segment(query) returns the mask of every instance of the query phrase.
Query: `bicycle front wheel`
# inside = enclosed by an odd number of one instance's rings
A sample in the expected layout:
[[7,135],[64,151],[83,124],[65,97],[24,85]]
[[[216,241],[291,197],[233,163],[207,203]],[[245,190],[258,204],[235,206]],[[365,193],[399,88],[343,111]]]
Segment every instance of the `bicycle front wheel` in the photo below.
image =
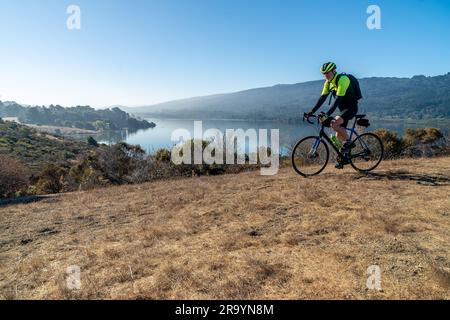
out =
[[351,150],[349,154],[350,162],[351,166],[356,170],[362,172],[368,172],[373,170],[379,165],[383,158],[384,148],[381,139],[376,135],[372,133],[366,133],[357,137],[353,142],[354,146]]
[[292,164],[295,171],[299,174],[305,177],[316,175],[323,171],[326,166],[328,162],[329,156],[329,150],[327,144],[323,140],[316,136],[311,136],[303,139],[298,142],[294,148],[292,154]]

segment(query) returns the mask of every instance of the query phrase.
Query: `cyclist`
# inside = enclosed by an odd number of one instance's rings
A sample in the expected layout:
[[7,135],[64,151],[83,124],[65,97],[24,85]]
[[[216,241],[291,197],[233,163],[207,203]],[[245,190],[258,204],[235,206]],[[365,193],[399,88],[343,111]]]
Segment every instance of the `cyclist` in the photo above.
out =
[[[348,76],[344,74],[339,75],[336,70],[336,64],[332,62],[327,62],[320,68],[320,72],[325,76],[325,82],[321,95],[313,109],[309,112],[304,114],[305,118],[312,115],[323,105],[330,93],[336,98],[332,106],[322,120],[326,122],[330,120],[330,117],[338,107],[341,113],[331,120],[330,125],[336,131],[336,135],[343,145],[341,152],[345,154],[349,151],[351,144],[346,128],[349,121],[355,117],[358,111],[358,100],[354,93]],[[336,168],[341,169],[345,163],[343,158],[342,161],[336,164]],[[339,78],[337,84],[336,82],[337,78]]]

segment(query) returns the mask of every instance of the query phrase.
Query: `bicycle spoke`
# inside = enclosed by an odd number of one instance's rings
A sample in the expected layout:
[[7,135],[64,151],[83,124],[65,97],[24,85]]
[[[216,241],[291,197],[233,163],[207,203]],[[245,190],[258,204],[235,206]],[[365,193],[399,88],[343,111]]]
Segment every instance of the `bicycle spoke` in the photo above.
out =
[[304,176],[309,176],[317,174],[321,172],[325,167],[328,161],[329,153],[328,146],[322,141],[317,137],[307,137],[299,142],[295,147],[292,154],[292,164],[296,172]]
[[357,154],[352,154],[350,158],[353,159],[359,158],[365,156],[366,154],[366,152],[362,152]]
[[350,157],[351,164],[355,169],[359,171],[366,172],[370,171],[376,168],[382,160],[384,151],[382,143],[380,139],[375,134],[371,133],[365,133],[357,138],[354,142],[355,146],[350,153]]

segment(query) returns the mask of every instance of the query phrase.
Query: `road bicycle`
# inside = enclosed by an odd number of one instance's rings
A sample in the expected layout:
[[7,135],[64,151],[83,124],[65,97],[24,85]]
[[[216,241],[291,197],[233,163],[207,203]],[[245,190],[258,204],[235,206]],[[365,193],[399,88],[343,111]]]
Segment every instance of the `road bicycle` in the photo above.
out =
[[355,120],[351,129],[346,128],[349,134],[349,140],[352,141],[348,152],[342,152],[333,142],[325,132],[325,128],[329,126],[331,119],[329,118],[324,121],[319,120],[323,117],[318,117],[314,115],[308,115],[302,119],[310,124],[315,124],[310,118],[317,118],[317,127],[319,132],[317,136],[309,136],[302,139],[296,144],[292,152],[292,164],[295,171],[300,175],[307,177],[317,175],[323,171],[328,163],[330,155],[329,146],[337,153],[337,161],[343,165],[349,164],[356,170],[363,173],[369,172],[375,169],[383,159],[384,149],[381,139],[375,134],[370,132],[359,134],[356,129],[356,124],[369,125],[365,114],[360,114],[355,116]]

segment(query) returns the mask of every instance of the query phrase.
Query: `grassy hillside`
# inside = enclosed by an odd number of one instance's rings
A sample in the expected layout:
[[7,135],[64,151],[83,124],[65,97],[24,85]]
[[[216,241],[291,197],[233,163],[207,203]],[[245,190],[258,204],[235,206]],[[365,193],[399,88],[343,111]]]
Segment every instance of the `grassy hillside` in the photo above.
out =
[[[376,173],[362,176],[349,169],[340,172],[330,167],[318,178],[304,179],[294,174],[290,168],[284,168],[277,176],[261,176],[256,172],[210,177],[191,178],[134,185],[121,186],[44,198],[35,203],[0,206],[0,297],[9,299],[20,298],[103,298],[260,299],[371,298],[384,299],[450,299],[450,200],[450,157],[429,159],[401,160],[383,163]],[[78,292],[66,289],[66,267],[77,264],[81,269],[82,288]],[[382,291],[366,290],[367,268],[372,265],[380,266],[382,274]]]
[[[299,119],[303,112],[311,109],[315,104],[322,90],[323,80],[287,85],[276,85],[272,87],[260,88],[227,94],[223,94],[173,101],[145,107],[133,108],[127,108],[127,112],[158,117],[209,119],[226,118],[276,120],[288,120]],[[432,77],[418,76],[410,78],[364,78],[359,80],[364,98],[360,103],[360,111],[368,113],[371,117],[424,119],[431,118],[450,118],[450,72],[445,75]],[[347,73],[353,73],[348,69]],[[325,109],[330,107],[324,105]]]
[[58,164],[65,164],[76,159],[78,155],[85,153],[93,148],[84,142],[71,139],[67,139],[39,132],[32,128],[11,122],[4,122],[0,120],[0,154],[4,154],[19,159],[24,163],[33,171],[39,171],[49,163]]

